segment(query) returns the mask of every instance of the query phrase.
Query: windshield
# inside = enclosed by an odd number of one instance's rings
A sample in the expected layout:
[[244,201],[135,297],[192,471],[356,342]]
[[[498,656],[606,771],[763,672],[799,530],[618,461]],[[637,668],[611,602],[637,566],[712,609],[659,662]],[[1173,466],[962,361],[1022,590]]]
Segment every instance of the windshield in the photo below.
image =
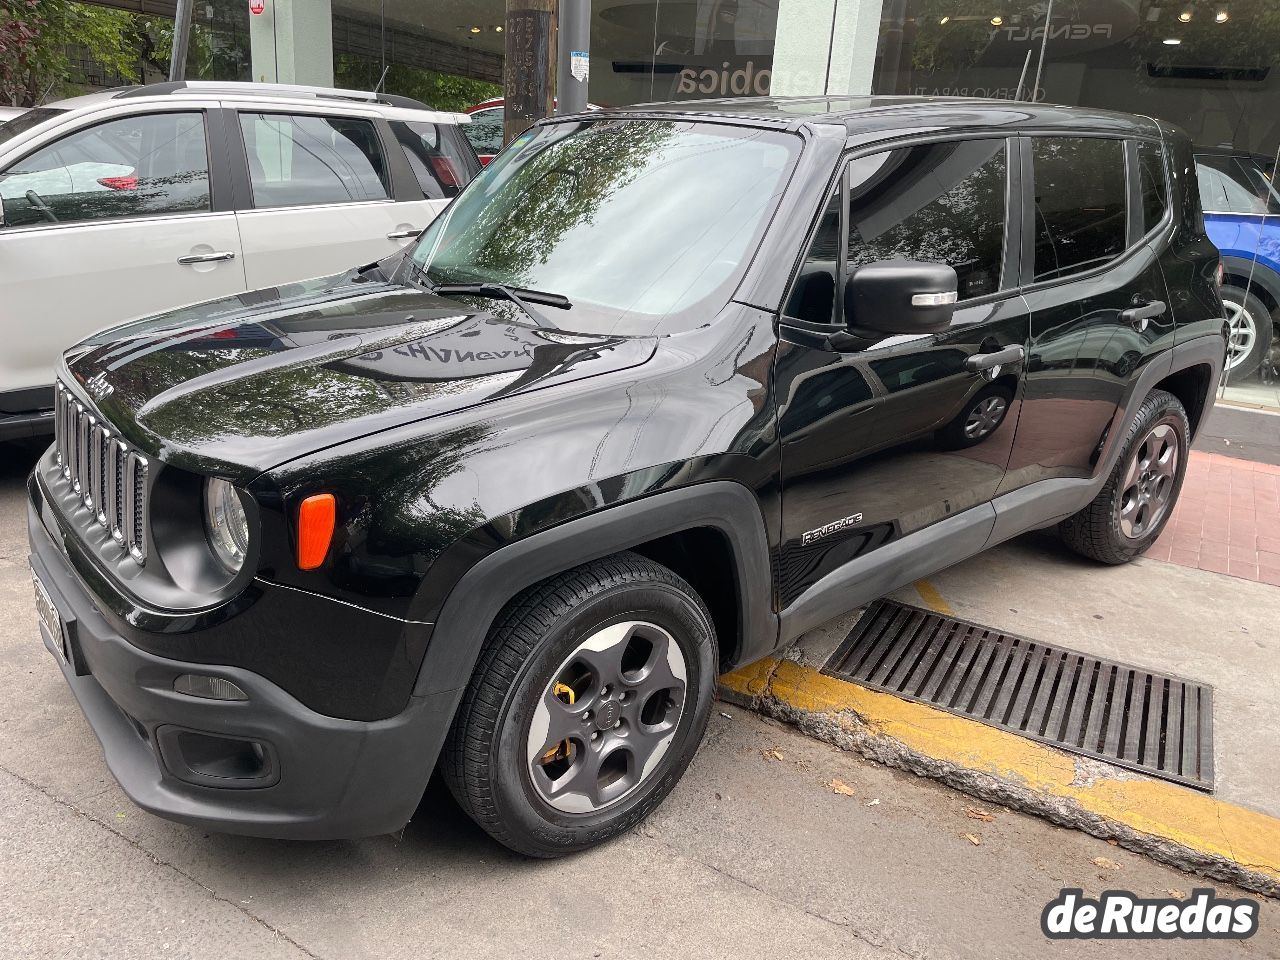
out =
[[0,125],[0,144],[12,139],[49,118],[65,112],[65,110],[50,108],[34,108]]
[[797,136],[770,131],[682,121],[600,120],[547,125],[523,134],[471,183],[450,207],[426,229],[412,255],[430,283],[491,282],[563,295],[573,303],[572,309],[551,311],[558,326],[585,332],[635,335],[689,328],[706,322],[711,297],[727,298],[745,270],[785,185],[800,143]]

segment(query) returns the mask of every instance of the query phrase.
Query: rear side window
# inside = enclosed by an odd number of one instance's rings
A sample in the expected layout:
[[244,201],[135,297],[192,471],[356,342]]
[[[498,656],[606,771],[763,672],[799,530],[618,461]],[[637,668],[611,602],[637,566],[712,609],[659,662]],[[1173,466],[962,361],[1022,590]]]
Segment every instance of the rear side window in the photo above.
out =
[[460,142],[454,127],[426,122],[409,122],[398,121],[390,123],[392,130],[403,150],[425,199],[444,199],[453,197],[479,171],[479,164],[465,144]]
[[1252,158],[1227,155],[1204,154],[1196,156],[1197,175],[1203,208],[1207,212],[1233,213],[1259,215],[1280,213],[1280,197],[1259,165]]
[[850,273],[861,265],[896,259],[949,264],[956,270],[961,301],[1000,290],[1006,220],[1007,165],[1005,140],[995,139],[920,145],[858,158],[849,164],[850,192],[848,243],[848,265]]
[[1100,138],[1033,138],[1035,224],[1034,281],[1048,280],[1102,265],[1119,255],[1126,247],[1126,194],[1123,141]]
[[1144,234],[1154,228],[1163,217],[1168,205],[1167,185],[1162,145],[1152,141],[1138,141],[1136,145],[1137,151],[1142,210],[1142,230]]
[[161,113],[125,117],[81,129],[21,159],[0,174],[0,196],[6,227],[105,220],[199,212],[210,210],[209,170],[203,116],[199,113]]
[[254,205],[261,208],[383,200],[388,198],[386,166],[373,122],[359,118],[334,118],[306,115],[244,114],[239,117],[246,147]]
[[479,111],[471,115],[471,123],[464,125],[464,132],[478,155],[495,155],[503,148],[504,107],[497,107]]

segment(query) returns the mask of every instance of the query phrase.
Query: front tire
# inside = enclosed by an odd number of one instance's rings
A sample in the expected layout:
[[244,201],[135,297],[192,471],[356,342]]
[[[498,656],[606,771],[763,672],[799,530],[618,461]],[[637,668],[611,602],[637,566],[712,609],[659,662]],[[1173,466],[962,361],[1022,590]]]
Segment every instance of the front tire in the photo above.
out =
[[1087,507],[1058,525],[1063,541],[1078,553],[1107,564],[1124,564],[1141,554],[1157,539],[1171,515],[1184,479],[1190,441],[1188,416],[1178,399],[1165,391],[1155,390],[1146,398],[1128,431],[1122,453],[1104,487]]
[[697,749],[707,725],[717,672],[715,633],[709,613],[694,589],[669,569],[633,553],[624,553],[572,569],[526,590],[508,605],[493,626],[445,743],[441,766],[445,781],[464,811],[503,845],[530,856],[555,857],[586,849],[633,827],[655,809],[677,783]]

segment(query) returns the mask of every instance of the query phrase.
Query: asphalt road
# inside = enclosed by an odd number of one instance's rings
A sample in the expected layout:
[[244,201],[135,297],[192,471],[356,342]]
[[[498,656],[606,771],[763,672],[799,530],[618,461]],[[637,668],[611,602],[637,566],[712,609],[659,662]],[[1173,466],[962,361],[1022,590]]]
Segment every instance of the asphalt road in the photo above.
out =
[[[1249,942],[1048,943],[1040,933],[1040,911],[1064,887],[1132,890],[1148,898],[1210,885],[1079,833],[995,807],[989,821],[970,814],[982,805],[938,785],[867,763],[729,706],[717,710],[699,757],[668,802],[636,832],[574,859],[539,863],[507,853],[469,822],[434,783],[404,835],[334,843],[273,842],[216,835],[159,820],[133,807],[105,771],[98,745],[37,635],[27,569],[23,477],[34,455],[0,444],[0,882],[0,957],[236,957],[387,958],[410,957],[820,957],[1041,958],[1051,956],[1272,957],[1280,955],[1280,909],[1264,902],[1261,931]],[[839,778],[854,796],[831,789]],[[1219,884],[1220,896],[1243,895]]]

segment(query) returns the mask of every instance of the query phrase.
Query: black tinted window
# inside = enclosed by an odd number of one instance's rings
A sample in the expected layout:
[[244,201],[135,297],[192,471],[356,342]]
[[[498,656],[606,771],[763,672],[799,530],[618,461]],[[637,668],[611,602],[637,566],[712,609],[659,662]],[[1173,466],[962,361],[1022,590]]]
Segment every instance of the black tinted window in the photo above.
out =
[[1099,138],[1034,138],[1035,225],[1034,279],[1049,279],[1101,265],[1123,252],[1126,244],[1126,198],[1123,141]]
[[794,284],[784,312],[791,317],[815,323],[833,323],[838,272],[840,217],[840,190],[837,186],[824,211],[819,225]]
[[241,114],[240,119],[247,152],[254,203],[258,208],[380,200],[388,197],[385,165],[374,126],[369,120],[350,118],[327,118],[307,115]]
[[392,122],[391,127],[406,156],[426,199],[442,199],[454,197],[479,169],[479,164],[471,153],[457,138],[453,128],[426,122]]
[[1000,286],[1006,216],[1007,164],[1004,140],[976,140],[904,148],[857,159],[850,163],[849,271],[873,262],[902,259],[950,264],[957,272],[961,300],[997,291]]
[[1150,141],[1137,141],[1137,148],[1142,201],[1143,233],[1149,231],[1162,219],[1167,208],[1167,185],[1162,148],[1160,144]]
[[75,222],[205,211],[210,208],[208,164],[203,117],[200,113],[165,113],[125,117],[79,130],[17,161],[0,175],[0,192],[7,226]]

